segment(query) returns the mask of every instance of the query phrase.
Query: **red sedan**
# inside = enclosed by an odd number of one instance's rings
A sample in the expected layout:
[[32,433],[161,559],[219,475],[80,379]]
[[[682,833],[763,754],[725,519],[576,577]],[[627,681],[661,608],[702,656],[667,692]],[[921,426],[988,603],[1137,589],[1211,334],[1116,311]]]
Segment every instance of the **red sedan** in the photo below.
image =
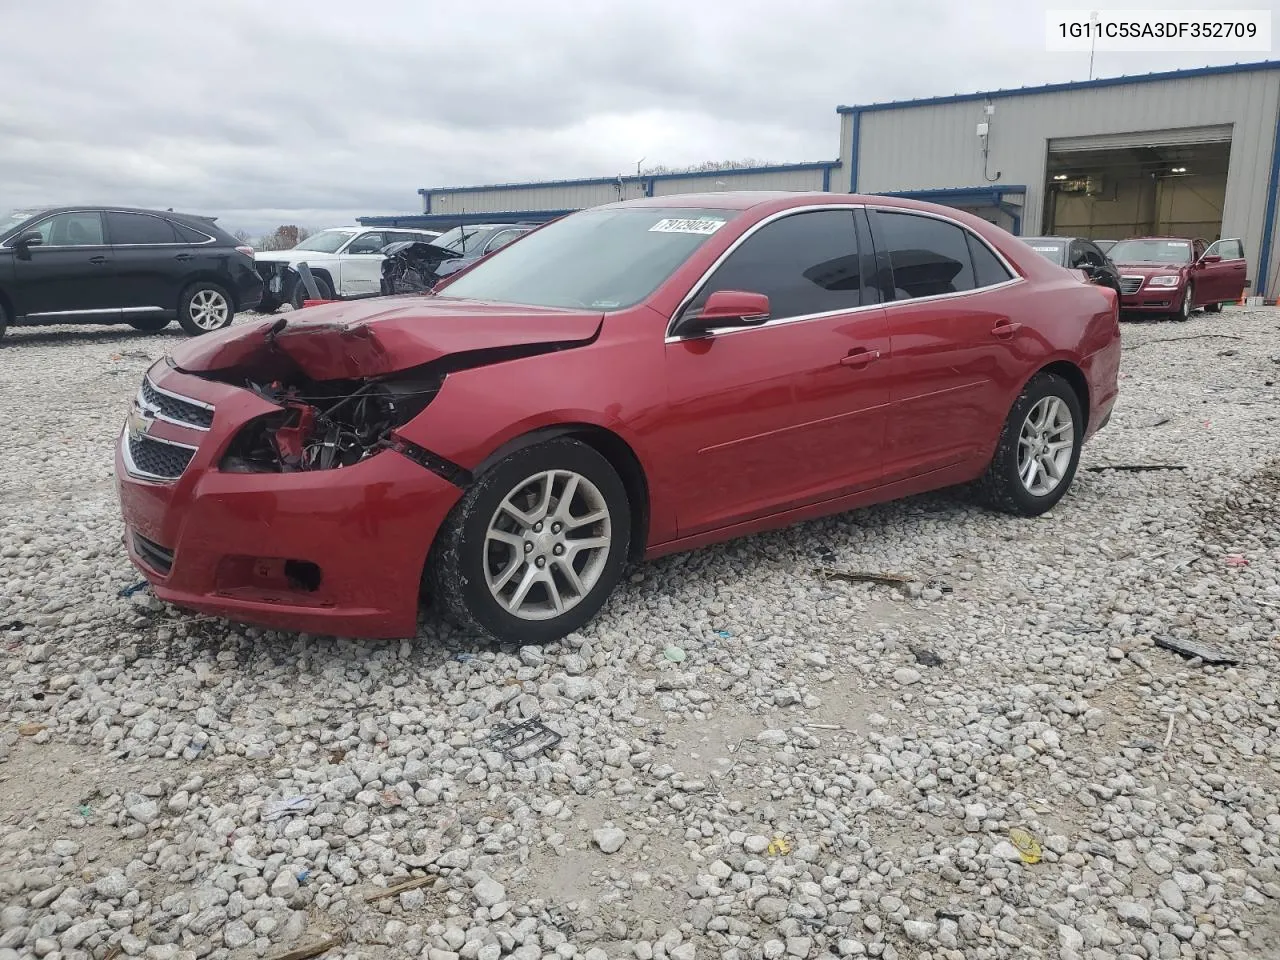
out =
[[412,636],[422,590],[456,622],[508,641],[547,642],[585,624],[608,599],[626,563],[976,479],[995,508],[1031,517],[1050,509],[1071,485],[1083,442],[1106,422],[1116,397],[1120,347],[1116,294],[1056,267],[1003,231],[956,210],[896,199],[824,194],[722,193],[629,201],[583,211],[542,227],[441,285],[435,293],[333,304],[235,327],[181,345],[148,372],[120,440],[116,468],[130,556],[164,600],[199,611],[278,628],[368,637]]

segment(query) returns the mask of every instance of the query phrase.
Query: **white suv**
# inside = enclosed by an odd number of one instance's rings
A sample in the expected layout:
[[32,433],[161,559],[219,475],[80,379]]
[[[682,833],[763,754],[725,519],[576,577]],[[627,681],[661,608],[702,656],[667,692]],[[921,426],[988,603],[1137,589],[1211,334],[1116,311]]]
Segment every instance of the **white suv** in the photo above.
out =
[[306,296],[301,283],[287,281],[279,265],[295,266],[305,262],[312,273],[323,299],[376,295],[380,292],[382,249],[388,244],[399,241],[432,241],[441,234],[429,230],[353,226],[332,228],[319,231],[289,250],[256,252],[255,261],[265,283],[264,296],[258,312],[270,312],[286,301],[299,307]]

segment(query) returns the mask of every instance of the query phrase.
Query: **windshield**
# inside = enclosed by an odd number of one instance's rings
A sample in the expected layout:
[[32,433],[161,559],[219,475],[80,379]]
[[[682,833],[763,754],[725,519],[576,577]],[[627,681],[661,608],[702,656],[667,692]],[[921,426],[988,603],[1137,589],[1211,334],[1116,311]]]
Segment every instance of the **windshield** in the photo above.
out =
[[477,253],[482,249],[485,239],[494,232],[493,227],[469,226],[460,226],[449,230],[432,241],[435,245],[444,247],[460,254]]
[[9,211],[0,216],[0,236],[15,227],[36,215],[40,211],[36,209],[19,209]]
[[303,251],[334,253],[350,238],[355,234],[355,230],[326,229],[319,232],[298,243],[293,249]]
[[1064,265],[1066,245],[1062,242],[1037,238],[1029,238],[1025,241],[1035,251],[1057,265]]
[[439,291],[441,297],[478,299],[541,306],[606,310],[626,308],[646,298],[723,225],[737,214],[737,210],[635,207],[588,210],[558,220],[493,254]]
[[1189,241],[1181,240],[1144,239],[1120,241],[1112,246],[1108,252],[1109,258],[1115,263],[1187,263],[1191,262],[1192,246]]

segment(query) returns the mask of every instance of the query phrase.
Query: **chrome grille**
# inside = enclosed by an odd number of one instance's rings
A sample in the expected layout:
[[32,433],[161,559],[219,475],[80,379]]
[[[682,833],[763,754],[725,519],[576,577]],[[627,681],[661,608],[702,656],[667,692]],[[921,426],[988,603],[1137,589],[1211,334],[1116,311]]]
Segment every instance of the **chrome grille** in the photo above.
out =
[[211,426],[214,412],[211,406],[161,390],[144,377],[140,390],[138,403],[140,407],[157,417],[171,422],[204,430]]
[[1137,293],[1141,288],[1145,278],[1141,276],[1121,276],[1120,281],[1121,294],[1129,295]]
[[146,435],[134,436],[126,434],[126,441],[130,471],[136,475],[158,479],[170,480],[179,478],[190,462],[195,452],[194,448],[157,439]]

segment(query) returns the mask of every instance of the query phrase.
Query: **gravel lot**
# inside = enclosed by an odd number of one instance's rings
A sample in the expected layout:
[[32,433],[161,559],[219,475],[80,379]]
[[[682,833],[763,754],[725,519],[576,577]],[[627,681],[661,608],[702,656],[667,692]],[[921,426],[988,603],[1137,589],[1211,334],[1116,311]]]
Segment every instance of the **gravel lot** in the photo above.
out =
[[[1280,309],[1230,309],[1186,323],[1127,323],[1122,398],[1110,426],[1086,449],[1073,494],[1038,522],[993,515],[952,493],[913,499],[641,566],[587,631],[548,648],[492,649],[426,620],[416,641],[361,643],[257,631],[117,594],[139,579],[124,557],[111,475],[112,447],[140,375],[180,334],[141,335],[126,328],[14,329],[0,348],[0,449],[0,957],[273,957],[334,938],[326,957],[426,957],[430,960],[898,957],[902,959],[1280,957],[1280,419]],[[512,764],[486,743],[497,727],[538,717],[564,737],[546,756]],[[1239,666],[1208,666],[1154,646],[1157,637],[1196,639],[1239,657]],[[826,579],[814,569],[902,574],[917,582],[900,587]],[[1041,860],[1028,864],[1009,838],[1013,827],[1039,838]],[[1097,467],[1161,463],[1185,469],[1137,473]]]

